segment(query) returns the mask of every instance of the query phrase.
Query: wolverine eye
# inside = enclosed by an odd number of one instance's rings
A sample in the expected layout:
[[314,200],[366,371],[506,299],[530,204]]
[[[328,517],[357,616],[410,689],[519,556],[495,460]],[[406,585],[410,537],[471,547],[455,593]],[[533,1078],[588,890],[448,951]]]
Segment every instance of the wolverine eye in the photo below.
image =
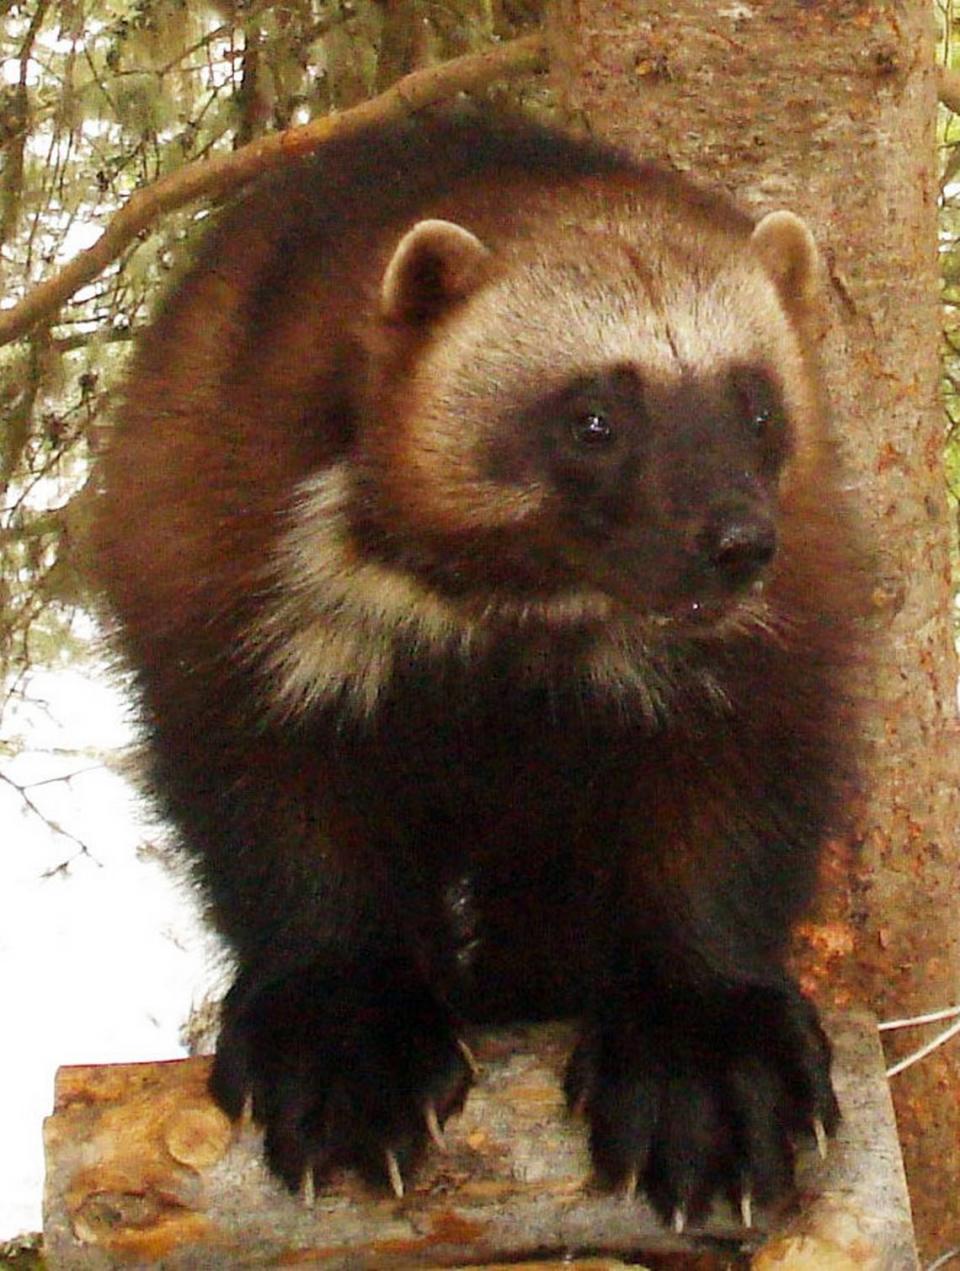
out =
[[786,423],[781,393],[777,382],[763,368],[749,367],[735,367],[732,373],[732,385],[735,395],[736,410],[743,427],[750,437],[766,451],[771,448],[778,448],[784,440]]
[[773,421],[773,411],[768,408],[763,408],[755,411],[750,420],[750,426],[752,431],[759,437],[763,437],[768,431]]
[[573,438],[579,445],[592,448],[606,446],[614,440],[614,430],[608,418],[600,411],[589,410],[577,416],[572,422],[571,431]]

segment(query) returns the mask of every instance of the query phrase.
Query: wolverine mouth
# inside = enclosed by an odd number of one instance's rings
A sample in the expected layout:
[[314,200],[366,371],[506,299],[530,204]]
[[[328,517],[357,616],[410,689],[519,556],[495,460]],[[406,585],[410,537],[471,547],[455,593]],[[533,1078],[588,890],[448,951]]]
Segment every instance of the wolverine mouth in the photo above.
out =
[[685,598],[655,612],[653,616],[657,625],[682,634],[708,635],[742,612],[747,605],[762,598],[766,580],[760,578],[753,581],[748,587],[720,595],[699,595]]
[[704,633],[717,627],[728,614],[732,606],[729,602],[693,599],[684,601],[666,609],[654,611],[651,616],[654,624],[659,628],[672,633],[689,634]]

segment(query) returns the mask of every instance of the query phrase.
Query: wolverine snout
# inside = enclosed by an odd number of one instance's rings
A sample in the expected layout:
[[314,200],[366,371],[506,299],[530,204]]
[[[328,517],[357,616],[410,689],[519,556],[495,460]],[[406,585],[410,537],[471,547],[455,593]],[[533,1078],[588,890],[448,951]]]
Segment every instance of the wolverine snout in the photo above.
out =
[[755,581],[773,559],[777,545],[777,531],[772,516],[762,508],[752,508],[743,504],[729,504],[713,510],[697,535],[696,549],[717,580],[732,588],[741,588]]

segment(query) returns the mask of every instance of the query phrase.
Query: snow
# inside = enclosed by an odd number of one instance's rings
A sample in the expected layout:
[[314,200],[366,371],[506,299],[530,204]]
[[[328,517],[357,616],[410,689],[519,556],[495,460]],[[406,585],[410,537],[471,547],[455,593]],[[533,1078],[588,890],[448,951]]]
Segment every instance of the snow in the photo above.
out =
[[43,1168],[41,1121],[51,1110],[55,1070],[63,1064],[162,1059],[184,1054],[178,1035],[191,1007],[222,977],[213,942],[203,929],[190,891],[145,847],[163,832],[149,821],[127,782],[88,752],[116,751],[131,741],[120,698],[95,665],[33,674],[28,697],[3,717],[4,734],[26,737],[26,747],[12,760],[0,754],[2,774],[23,787],[42,813],[85,844],[89,854],[27,810],[18,791],[0,781],[0,1019],[3,1025],[4,1080],[0,1086],[0,1121],[5,1148],[0,1157],[0,1241],[40,1227]]

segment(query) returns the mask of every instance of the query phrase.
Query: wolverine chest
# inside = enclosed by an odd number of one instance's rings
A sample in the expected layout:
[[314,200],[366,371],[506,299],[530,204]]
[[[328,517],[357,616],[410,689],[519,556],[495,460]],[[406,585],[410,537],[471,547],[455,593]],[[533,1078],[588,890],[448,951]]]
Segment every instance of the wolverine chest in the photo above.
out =
[[481,859],[554,849],[612,824],[630,776],[656,745],[640,731],[588,711],[575,697],[491,674],[470,679],[424,673],[405,676],[373,715],[348,728],[340,721],[316,742],[329,758],[331,784],[375,830],[377,837],[415,844],[418,852],[431,848],[443,859]]

